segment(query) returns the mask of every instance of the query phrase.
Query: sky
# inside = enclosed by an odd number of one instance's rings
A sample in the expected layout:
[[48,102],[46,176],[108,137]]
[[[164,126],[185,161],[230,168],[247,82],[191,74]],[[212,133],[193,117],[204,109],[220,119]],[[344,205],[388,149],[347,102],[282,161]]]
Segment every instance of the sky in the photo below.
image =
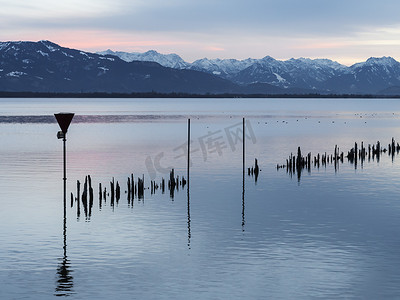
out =
[[280,60],[303,57],[312,58],[328,58],[349,66],[372,57],[391,56],[400,62],[400,0],[394,0],[200,0],[65,0],[61,1],[47,0],[0,0],[0,41],[30,41],[49,40],[63,46],[93,52],[111,49],[115,51],[140,52],[155,50],[161,53],[176,53],[189,62],[202,58],[233,58],[237,59],[262,58],[268,55]]

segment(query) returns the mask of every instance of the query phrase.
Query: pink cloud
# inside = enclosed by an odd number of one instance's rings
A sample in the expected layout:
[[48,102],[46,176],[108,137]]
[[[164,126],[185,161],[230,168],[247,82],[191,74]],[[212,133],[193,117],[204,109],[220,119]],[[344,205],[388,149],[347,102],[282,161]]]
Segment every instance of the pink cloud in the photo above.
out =
[[210,46],[206,47],[205,48],[206,51],[211,51],[216,52],[225,51],[225,49],[220,47]]

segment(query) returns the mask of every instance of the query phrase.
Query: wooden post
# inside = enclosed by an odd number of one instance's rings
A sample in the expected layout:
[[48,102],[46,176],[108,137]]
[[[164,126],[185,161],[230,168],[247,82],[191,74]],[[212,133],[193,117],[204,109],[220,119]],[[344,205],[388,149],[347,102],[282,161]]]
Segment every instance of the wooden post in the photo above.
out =
[[88,194],[87,189],[87,177],[86,175],[85,180],[84,187],[82,195],[82,201],[85,215],[86,219],[88,215],[88,211],[87,194]]
[[116,185],[116,200],[118,205],[118,202],[120,198],[120,186],[117,180]]
[[110,183],[111,193],[111,205],[113,208],[114,204],[114,190],[115,192],[114,187],[114,177]]
[[128,197],[128,203],[130,203],[130,197],[131,189],[130,182],[130,178],[129,176],[127,182],[128,190],[128,194],[127,199]]
[[110,183],[111,191],[111,200],[113,203],[114,199],[114,190],[115,192],[114,185],[114,177]]
[[91,213],[93,205],[93,189],[91,183],[91,177],[92,176],[88,175],[89,191],[89,218],[91,217]]
[[134,180],[134,176],[132,172],[131,174],[131,196],[133,202],[134,199],[135,191]]
[[77,182],[77,198],[76,196],[77,204],[77,219],[79,219],[80,215],[80,183],[78,179]]
[[80,198],[80,182],[81,181],[77,180],[77,200],[79,204]]

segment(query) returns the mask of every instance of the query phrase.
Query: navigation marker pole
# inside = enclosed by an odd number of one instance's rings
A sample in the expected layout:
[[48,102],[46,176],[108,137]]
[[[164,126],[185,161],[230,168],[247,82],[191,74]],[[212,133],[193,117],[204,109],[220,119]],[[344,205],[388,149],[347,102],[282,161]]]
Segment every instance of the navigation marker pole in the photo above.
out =
[[54,115],[62,131],[58,131],[57,136],[58,139],[63,139],[63,170],[64,192],[64,256],[66,253],[66,242],[65,238],[66,228],[66,183],[67,179],[66,172],[66,136],[68,128],[74,116],[74,113],[59,113]]

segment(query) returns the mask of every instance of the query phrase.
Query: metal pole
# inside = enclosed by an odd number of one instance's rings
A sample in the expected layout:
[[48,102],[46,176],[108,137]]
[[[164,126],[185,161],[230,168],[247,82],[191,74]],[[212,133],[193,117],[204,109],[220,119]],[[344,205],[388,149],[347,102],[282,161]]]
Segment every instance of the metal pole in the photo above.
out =
[[64,200],[66,203],[66,179],[67,181],[66,172],[66,134],[64,134],[63,141],[63,171],[64,189]]
[[190,117],[188,120],[188,151],[187,170],[187,215],[188,235],[188,246],[190,250],[191,231],[191,226],[190,228],[191,223],[190,212],[190,177],[189,179],[190,174],[189,170],[190,168]]
[[188,119],[188,149],[188,153],[187,158],[188,156],[187,163],[187,173],[188,189],[189,187],[189,180],[190,172],[189,174],[190,162],[190,119]]
[[243,118],[243,174],[245,171],[245,118]]
[[242,183],[242,231],[244,231],[245,219],[245,118],[243,118],[243,159],[243,164]]
[[63,171],[64,177],[63,175],[64,187],[64,216],[63,221],[64,219],[63,226],[64,224],[63,229],[64,243],[63,247],[64,251],[64,259],[66,256],[66,180],[67,182],[66,173],[66,134],[64,134],[63,141]]

